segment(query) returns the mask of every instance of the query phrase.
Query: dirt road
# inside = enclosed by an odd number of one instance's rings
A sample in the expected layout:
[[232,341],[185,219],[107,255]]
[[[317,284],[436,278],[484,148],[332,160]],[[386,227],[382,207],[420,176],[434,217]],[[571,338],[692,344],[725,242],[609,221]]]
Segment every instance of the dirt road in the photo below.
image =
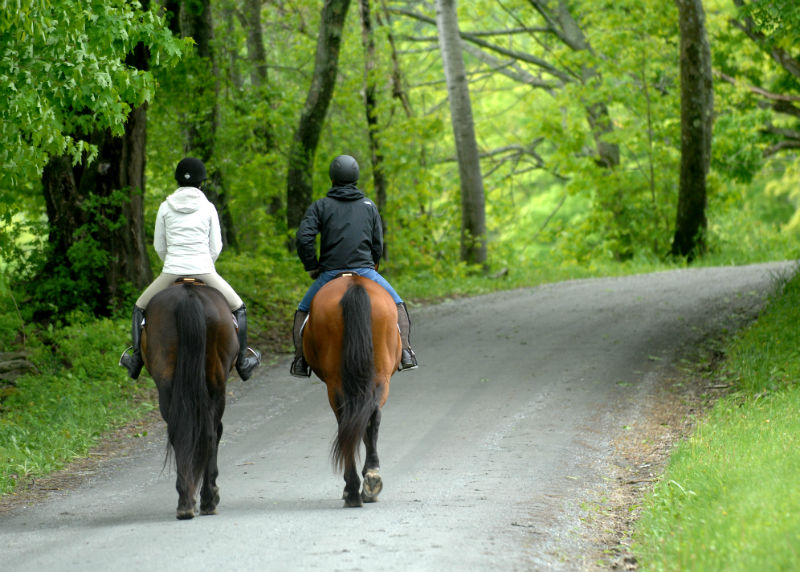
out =
[[328,452],[335,424],[320,382],[289,377],[286,359],[274,368],[262,368],[249,383],[233,383],[219,460],[221,499],[218,515],[177,522],[174,516],[177,500],[172,472],[162,471],[164,430],[149,436],[125,458],[114,460],[76,489],[0,517],[0,560],[3,570],[227,570],[574,570],[585,566],[593,549],[582,518],[588,508],[607,492],[613,444],[645,410],[666,370],[701,340],[757,309],[776,275],[795,268],[788,262],[746,267],[684,270],[623,278],[573,281],[445,303],[412,311],[413,340],[422,364],[418,370],[395,375],[384,412],[379,445],[384,488],[379,502],[360,509],[341,509],[342,479],[329,467]]

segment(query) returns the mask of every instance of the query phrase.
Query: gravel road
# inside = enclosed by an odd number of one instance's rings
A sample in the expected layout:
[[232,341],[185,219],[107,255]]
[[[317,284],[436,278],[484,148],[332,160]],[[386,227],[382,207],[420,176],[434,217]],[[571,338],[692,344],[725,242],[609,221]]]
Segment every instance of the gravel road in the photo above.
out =
[[582,530],[584,510],[609,487],[607,469],[613,442],[645,407],[664,370],[708,336],[757,309],[777,277],[795,270],[794,262],[683,270],[628,277],[572,281],[448,302],[412,311],[414,344],[421,362],[420,369],[395,375],[384,411],[379,444],[384,488],[379,502],[359,509],[342,509],[342,480],[331,468],[327,452],[336,426],[320,381],[290,378],[286,357],[274,367],[263,367],[248,383],[232,382],[219,463],[221,500],[218,515],[175,521],[176,495],[172,471],[162,469],[165,436],[160,426],[123,457],[108,462],[78,487],[0,516],[0,566],[5,571],[126,570],[573,570],[583,567],[592,548]]

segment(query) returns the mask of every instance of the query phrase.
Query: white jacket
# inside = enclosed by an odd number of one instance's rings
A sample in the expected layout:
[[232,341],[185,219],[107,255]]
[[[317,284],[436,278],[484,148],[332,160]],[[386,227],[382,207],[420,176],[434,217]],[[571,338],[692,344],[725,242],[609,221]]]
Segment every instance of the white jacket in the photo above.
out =
[[161,204],[158,211],[155,227],[154,246],[157,253],[164,262],[162,273],[180,275],[194,275],[215,272],[214,263],[222,248],[221,234],[218,214],[213,204],[209,202],[201,190],[194,187],[180,187]]

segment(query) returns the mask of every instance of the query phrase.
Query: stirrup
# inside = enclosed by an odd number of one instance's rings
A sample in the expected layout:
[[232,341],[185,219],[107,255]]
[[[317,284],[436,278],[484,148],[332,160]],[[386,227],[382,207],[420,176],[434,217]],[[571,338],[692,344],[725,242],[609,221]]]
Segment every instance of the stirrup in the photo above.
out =
[[[138,354],[136,352],[132,346],[124,351],[120,358],[118,366],[119,365],[126,368],[128,372],[128,376],[132,379],[137,380],[144,365],[142,357]],[[129,354],[129,350],[133,350]]]
[[406,371],[416,369],[418,368],[417,360],[414,352],[409,348],[405,348],[402,350],[401,361],[398,367],[398,371]]
[[261,364],[261,360],[262,358],[261,353],[253,348],[248,346],[245,351],[248,352],[252,353],[255,357],[259,365]]
[[127,356],[129,351],[134,351],[134,350],[133,346],[130,346],[124,350],[121,355],[118,364],[120,366],[128,367],[123,363],[123,359]]
[[297,356],[292,363],[290,369],[290,374],[296,377],[310,377],[311,373],[311,369],[305,360],[303,356]]
[[[247,347],[244,353],[237,357],[236,368],[237,372],[242,380],[242,381],[246,381],[251,377],[253,370],[261,364],[261,353],[251,347]],[[255,357],[255,361],[252,360],[248,354],[249,351]]]

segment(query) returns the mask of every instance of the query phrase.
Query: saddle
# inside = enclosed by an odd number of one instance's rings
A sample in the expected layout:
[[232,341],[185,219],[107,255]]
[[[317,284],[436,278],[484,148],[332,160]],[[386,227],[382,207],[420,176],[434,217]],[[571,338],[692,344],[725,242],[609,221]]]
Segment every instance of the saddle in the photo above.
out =
[[197,278],[193,277],[178,277],[173,283],[173,285],[187,285],[206,286],[205,282]]
[[[191,286],[207,286],[206,282],[198,278],[192,277],[179,277],[174,281],[172,286],[186,285]],[[232,311],[232,318],[234,326],[238,333],[239,327],[239,322],[235,314]]]

